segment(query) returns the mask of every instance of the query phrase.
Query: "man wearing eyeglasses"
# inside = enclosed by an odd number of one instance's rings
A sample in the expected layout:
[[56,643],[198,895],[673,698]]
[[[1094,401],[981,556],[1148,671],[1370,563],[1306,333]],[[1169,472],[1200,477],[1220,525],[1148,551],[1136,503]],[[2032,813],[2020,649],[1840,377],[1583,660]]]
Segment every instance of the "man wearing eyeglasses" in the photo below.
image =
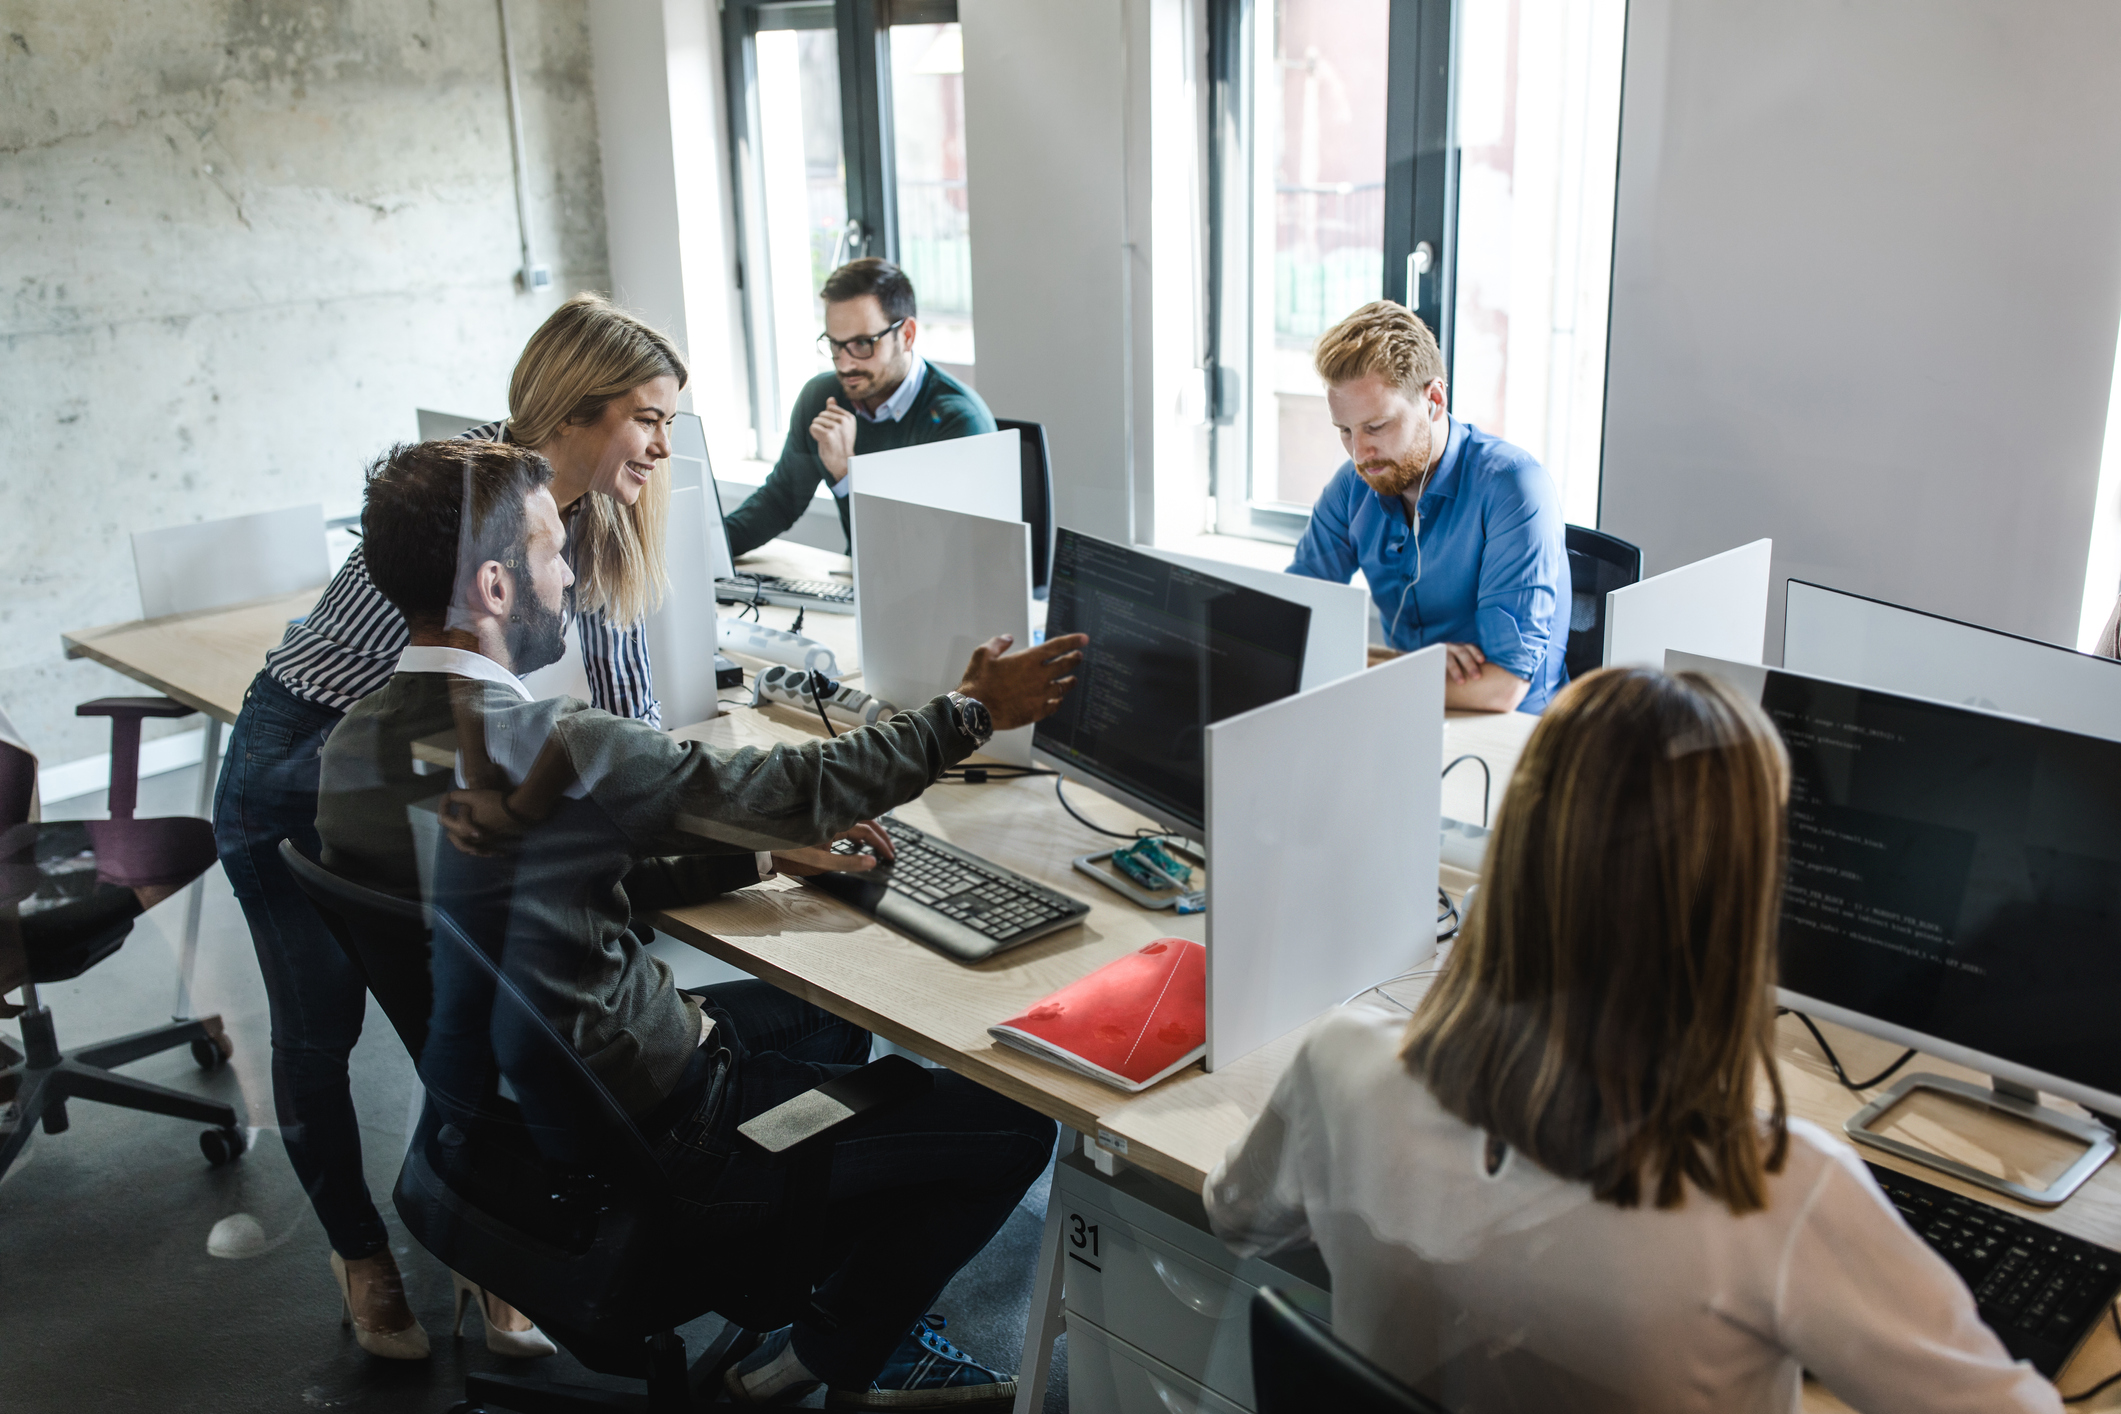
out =
[[835,368],[810,379],[796,400],[782,454],[765,483],[725,520],[732,554],[740,557],[791,528],[807,507],[820,480],[829,479],[851,554],[850,457],[995,431],[995,419],[977,393],[914,352],[918,326],[914,288],[894,263],[873,257],[854,260],[834,271],[822,288],[826,329],[819,341]]

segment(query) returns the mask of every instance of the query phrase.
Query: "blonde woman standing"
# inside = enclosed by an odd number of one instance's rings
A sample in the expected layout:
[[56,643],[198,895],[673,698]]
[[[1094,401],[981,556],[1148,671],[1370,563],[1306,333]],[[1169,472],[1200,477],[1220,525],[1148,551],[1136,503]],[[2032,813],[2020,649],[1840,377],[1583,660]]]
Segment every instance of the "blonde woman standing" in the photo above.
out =
[[[410,639],[403,619],[376,588],[357,547],[305,620],[292,626],[251,685],[231,736],[213,816],[220,856],[254,939],[271,1011],[273,1095],[285,1149],[331,1242],[333,1270],[359,1345],[384,1358],[419,1359],[429,1354],[428,1337],[407,1305],[385,1228],[365,1181],[346,1062],[361,1030],[367,1000],[364,980],[315,915],[275,853],[280,839],[290,839],[315,858],[319,749],[349,707],[388,681]],[[662,593],[668,423],[689,374],[668,338],[597,296],[583,293],[562,304],[531,337],[510,380],[509,417],[463,435],[532,446],[556,468],[552,491],[568,524],[572,595],[592,706],[661,725],[642,625]],[[481,1302],[489,1348],[510,1355],[543,1355],[555,1349],[530,1323],[495,1299]]]

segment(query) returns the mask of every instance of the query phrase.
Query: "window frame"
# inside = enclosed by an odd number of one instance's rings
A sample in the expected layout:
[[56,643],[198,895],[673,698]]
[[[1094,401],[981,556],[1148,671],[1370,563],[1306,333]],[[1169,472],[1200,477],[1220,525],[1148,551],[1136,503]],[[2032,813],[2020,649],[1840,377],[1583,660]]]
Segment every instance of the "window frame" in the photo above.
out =
[[[1310,509],[1254,495],[1250,398],[1257,387],[1255,313],[1249,306],[1254,263],[1260,256],[1253,212],[1258,116],[1248,86],[1262,26],[1272,0],[1208,0],[1207,136],[1208,255],[1205,297],[1211,493],[1215,501],[1214,527],[1222,534],[1287,543],[1298,541],[1309,525]],[[1425,242],[1430,250],[1430,272],[1420,278],[1413,308],[1438,336],[1448,376],[1453,356],[1451,313],[1455,292],[1455,216],[1458,170],[1454,88],[1456,13],[1455,0],[1389,0],[1382,297],[1406,303],[1414,251]]]
[[833,29],[836,35],[847,226],[841,261],[870,255],[896,261],[899,255],[890,30],[894,24],[957,23],[958,0],[722,0],[722,45],[731,155],[733,216],[738,248],[734,274],[745,337],[749,402],[759,458],[770,460],[777,454],[781,429],[766,424],[767,409],[779,407],[777,348],[770,306],[772,273],[764,223],[764,191],[756,138],[760,125],[755,37],[763,29]]

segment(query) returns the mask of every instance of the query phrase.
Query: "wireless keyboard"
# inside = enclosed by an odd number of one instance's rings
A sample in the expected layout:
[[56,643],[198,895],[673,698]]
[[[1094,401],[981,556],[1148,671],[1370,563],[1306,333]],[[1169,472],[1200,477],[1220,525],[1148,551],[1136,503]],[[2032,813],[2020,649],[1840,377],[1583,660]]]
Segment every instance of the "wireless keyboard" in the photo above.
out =
[[2121,1292],[2121,1254],[1873,1163],[1867,1167],[1907,1222],[1956,1270],[1974,1294],[1981,1317],[1999,1335],[2013,1357],[2027,1361],[2053,1381]]
[[[933,837],[889,815],[881,821],[897,852],[895,862],[860,874],[820,874],[806,881],[924,943],[964,962],[974,962],[1080,921],[1089,905]],[[861,851],[849,841],[835,843],[834,852],[848,855]]]
[[842,582],[825,580],[791,579],[776,576],[744,574],[717,581],[717,598],[726,602],[750,603],[754,601],[791,607],[812,607],[826,612],[853,613],[855,607],[853,586]]

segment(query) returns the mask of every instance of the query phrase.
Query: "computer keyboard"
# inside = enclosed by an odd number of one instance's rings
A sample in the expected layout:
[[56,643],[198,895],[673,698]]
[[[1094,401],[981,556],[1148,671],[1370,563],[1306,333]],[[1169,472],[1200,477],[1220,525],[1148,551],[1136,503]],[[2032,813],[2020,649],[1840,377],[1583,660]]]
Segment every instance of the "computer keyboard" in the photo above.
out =
[[[807,881],[903,932],[962,961],[976,961],[1077,922],[1089,911],[1087,904],[933,837],[889,815],[881,821],[895,848],[896,861],[860,874],[821,874]],[[839,854],[859,852],[851,842],[841,841],[832,848]]]
[[1906,1221],[1961,1275],[1975,1296],[1979,1313],[2015,1358],[2027,1360],[2052,1381],[2121,1293],[2121,1254],[2019,1216],[1871,1163],[1869,1169]]
[[854,608],[854,590],[850,584],[827,580],[789,579],[775,575],[747,575],[717,580],[717,596],[737,602],[757,601],[772,604],[815,607],[827,611],[852,612]]

